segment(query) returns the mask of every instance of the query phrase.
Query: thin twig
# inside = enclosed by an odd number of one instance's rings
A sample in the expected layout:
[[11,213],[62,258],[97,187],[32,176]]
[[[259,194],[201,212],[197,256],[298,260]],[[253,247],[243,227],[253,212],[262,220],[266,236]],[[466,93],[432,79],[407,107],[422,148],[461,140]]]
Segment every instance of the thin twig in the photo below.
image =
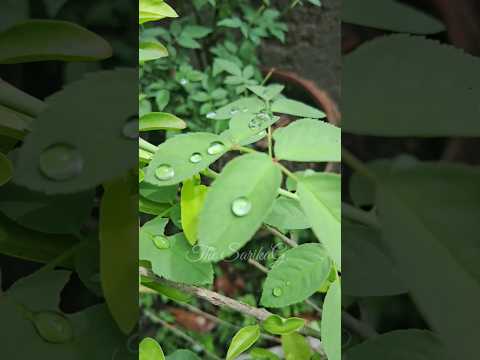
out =
[[295,247],[299,245],[294,241],[275,228],[268,225],[264,225],[267,230],[271,233],[279,238],[284,242],[291,247]]

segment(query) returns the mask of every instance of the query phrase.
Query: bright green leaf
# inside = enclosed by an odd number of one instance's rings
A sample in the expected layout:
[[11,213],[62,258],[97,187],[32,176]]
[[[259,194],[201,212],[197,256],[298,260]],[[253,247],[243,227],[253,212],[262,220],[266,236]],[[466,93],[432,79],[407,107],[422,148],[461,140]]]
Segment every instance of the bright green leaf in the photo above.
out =
[[338,278],[330,287],[325,298],[322,311],[321,328],[322,342],[329,360],[341,360],[342,348],[342,332],[341,325],[342,327],[341,312],[341,288],[340,281]]
[[139,46],[139,62],[142,63],[162,58],[168,56],[168,51],[164,45],[157,41],[142,41]]
[[297,200],[295,200],[283,197],[276,198],[276,200],[270,213],[264,222],[279,229],[288,230],[298,230],[310,228],[310,224],[306,218],[306,216]]
[[260,336],[260,328],[257,324],[253,326],[248,326],[241,329],[236,333],[231,342],[228,349],[226,360],[233,360],[241,354],[247,350],[256,343]]
[[139,131],[144,132],[144,131],[161,130],[180,130],[186,128],[186,123],[179,118],[173,115],[168,113],[156,112],[152,112],[142,116],[139,120]]
[[272,104],[272,111],[276,113],[286,114],[304,118],[313,118],[318,119],[327,117],[324,112],[295,100],[291,100],[286,98],[281,99],[277,100]]
[[204,185],[197,185],[195,180],[188,180],[183,183],[181,194],[181,219],[183,230],[188,241],[192,246],[196,244],[198,240],[197,236],[198,222],[200,213],[203,207],[208,189],[208,187]]
[[302,359],[309,359],[312,355],[312,351],[308,342],[303,336],[296,332],[286,335],[282,335],[282,346],[285,355],[285,359],[299,360]]
[[155,339],[149,338],[144,338],[139,345],[139,360],[165,360],[165,357],[161,347]]
[[305,323],[304,319],[294,317],[285,319],[277,315],[272,315],[263,321],[262,325],[265,330],[272,334],[279,335],[286,335],[299,330],[304,327]]

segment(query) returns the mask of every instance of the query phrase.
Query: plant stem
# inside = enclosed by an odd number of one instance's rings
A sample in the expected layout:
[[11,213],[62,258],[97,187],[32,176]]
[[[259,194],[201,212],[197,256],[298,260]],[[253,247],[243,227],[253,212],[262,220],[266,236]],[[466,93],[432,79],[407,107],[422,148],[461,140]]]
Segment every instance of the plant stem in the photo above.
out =
[[212,179],[216,179],[221,174],[219,174],[213,170],[209,168],[207,168],[200,172],[202,173],[203,175]]
[[273,157],[273,147],[272,132],[272,128],[273,127],[269,126],[267,131],[268,143],[268,149],[269,155],[272,159]]
[[342,215],[346,218],[376,229],[380,229],[380,225],[377,220],[376,216],[372,213],[364,211],[346,203],[342,203]]
[[298,201],[299,199],[298,195],[289,191],[285,190],[281,188],[278,189],[278,194],[289,198]]
[[369,179],[373,182],[376,183],[377,181],[376,177],[365,164],[354,155],[347,149],[343,147],[342,148],[342,159],[347,165],[360,174]]
[[287,168],[282,164],[280,162],[276,162],[276,164],[287,176],[291,178],[297,182],[299,182],[300,179],[293,173]]
[[158,150],[158,147],[152,144],[140,137],[139,140],[139,147],[144,150],[153,154]]
[[209,357],[216,360],[220,360],[222,359],[211,352],[207,349],[200,343],[190,336],[181,330],[165,321],[157,316],[152,312],[146,309],[145,314],[151,321],[159,324],[173,333],[177,336],[183,339],[189,343],[199,348]]
[[62,264],[71,257],[80,249],[84,246],[86,245],[88,240],[84,239],[80,240],[80,241],[64,252],[39,269],[38,272],[44,272],[52,270],[56,267]]
[[275,68],[272,68],[267,74],[264,78],[261,84],[259,85],[264,86],[266,84],[276,70]]
[[299,245],[294,241],[275,228],[268,225],[264,225],[267,230],[275,236],[276,236],[279,238],[290,247],[295,247]]

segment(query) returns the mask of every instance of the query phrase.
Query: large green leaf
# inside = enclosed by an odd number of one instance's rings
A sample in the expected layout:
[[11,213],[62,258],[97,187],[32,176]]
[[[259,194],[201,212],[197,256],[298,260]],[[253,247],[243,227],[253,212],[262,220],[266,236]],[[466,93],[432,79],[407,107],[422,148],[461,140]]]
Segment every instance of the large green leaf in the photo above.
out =
[[360,134],[382,136],[420,136],[424,137],[441,136],[480,136],[480,109],[478,102],[480,91],[480,78],[471,75],[480,72],[480,60],[453,47],[420,37],[401,35],[392,35],[373,40],[346,57],[344,63],[342,100],[344,113],[342,127],[344,131]]
[[161,347],[155,339],[149,338],[144,338],[139,345],[139,360],[165,360],[165,357]]
[[111,47],[104,39],[84,28],[72,23],[63,21],[43,20],[31,20],[15,25],[0,33],[0,64],[9,64],[39,61],[55,60],[72,61],[96,61],[108,58],[112,55],[112,51]]
[[136,189],[133,185],[132,178],[119,178],[119,179],[106,184],[100,207],[100,270],[103,292],[109,308],[120,329],[126,334],[130,333],[137,323],[138,317],[138,274],[138,259],[136,255],[138,251],[138,218]]
[[[63,313],[59,307],[60,301],[60,294],[72,273],[65,271],[41,271],[19,280],[3,294],[0,300],[0,316],[2,320],[0,327],[2,334],[2,355],[9,359],[22,359],[37,358],[57,360],[98,359],[114,358],[121,360],[137,358],[128,353],[127,346],[128,341],[120,332],[111,318],[105,305],[96,305],[75,313]],[[44,329],[41,333],[38,328]]]
[[477,310],[480,299],[480,272],[478,266],[480,255],[476,233],[480,216],[480,189],[477,185],[480,181],[480,171],[476,168],[456,165],[420,164],[410,168],[397,169],[386,175],[381,177],[377,195],[377,203],[383,238],[388,247],[405,285],[409,288],[411,296],[426,320],[450,350],[451,358],[475,359],[478,342],[477,334],[480,330],[480,314]]
[[272,105],[271,110],[276,113],[286,114],[300,117],[305,118],[314,118],[318,119],[327,117],[325,113],[317,109],[305,104],[298,101],[285,98],[282,98],[275,101]]
[[280,170],[266,154],[255,153],[241,156],[229,162],[220,175],[214,182],[207,195],[204,207],[200,215],[199,226],[199,244],[202,255],[206,257],[205,261],[218,261],[231,255],[244,246],[253,236],[269,213],[276,197],[282,178]]
[[338,268],[341,269],[341,180],[340,175],[323,173],[317,173],[300,178],[297,191],[300,198],[300,202],[304,210],[316,236],[320,240],[327,250],[330,256],[336,263]]
[[226,360],[233,360],[237,358],[241,354],[253,346],[260,336],[260,326],[256,325],[244,327],[237,332],[233,338],[229,346],[226,358]]
[[182,181],[190,178],[206,168],[221,157],[228,150],[230,145],[226,139],[215,134],[198,132],[174,136],[158,146],[158,149],[150,163],[147,169],[145,177],[146,182],[160,186],[166,186],[180,183]]
[[445,347],[435,334],[429,331],[412,329],[410,330],[399,330],[380,335],[348,350],[345,355],[345,360],[403,360],[424,359],[447,360],[454,359],[448,356]]
[[332,262],[324,248],[319,244],[304,244],[289,250],[277,260],[268,274],[264,285],[261,300],[261,304],[267,307],[278,308],[298,303],[308,298],[321,288],[328,278],[332,267]]
[[340,281],[338,278],[330,287],[325,298],[322,310],[321,328],[322,342],[329,360],[340,360],[342,352],[342,336],[341,305],[341,288]]
[[344,264],[343,268],[342,285],[342,291],[347,295],[363,297],[374,296],[387,296],[405,293],[409,290],[403,283],[394,264],[381,241],[379,231],[363,226],[350,224],[347,222],[343,221],[342,226],[342,255]]
[[432,16],[412,6],[397,0],[365,0],[361,1],[355,0],[345,0],[342,4],[342,20],[349,23],[380,29],[399,32],[405,32],[421,34],[430,34],[440,32],[444,30],[444,25],[438,20]]
[[182,232],[173,236],[167,238],[164,234],[164,228],[169,219],[155,218],[142,226],[140,233],[140,250],[139,252],[140,260],[149,262],[154,273],[167,279],[183,283],[203,285],[212,283],[213,279],[213,272],[211,264],[198,262],[198,253],[194,252]]
[[293,122],[286,127],[276,130],[273,135],[275,142],[275,154],[278,159],[303,162],[320,162],[333,161],[338,162],[341,158],[341,129],[322,121],[311,119],[302,119]]
[[287,335],[282,335],[281,340],[282,338],[282,347],[285,355],[285,359],[299,360],[302,359],[310,359],[312,355],[312,351],[308,342],[305,337],[298,333],[292,333]]
[[113,71],[105,71],[92,74],[77,82],[70,84],[63,90],[47,99],[48,108],[35,120],[32,132],[26,137],[23,145],[20,149],[15,171],[15,178],[17,183],[33,190],[49,193],[72,193],[90,189],[116,177],[137,166],[138,124],[133,129],[130,122],[138,111],[137,89],[131,86],[138,82],[136,70],[121,69]]
[[298,201],[296,200],[283,197],[278,197],[275,202],[271,211],[268,216],[264,221],[267,224],[283,230],[297,230],[310,228],[310,224],[307,219]]

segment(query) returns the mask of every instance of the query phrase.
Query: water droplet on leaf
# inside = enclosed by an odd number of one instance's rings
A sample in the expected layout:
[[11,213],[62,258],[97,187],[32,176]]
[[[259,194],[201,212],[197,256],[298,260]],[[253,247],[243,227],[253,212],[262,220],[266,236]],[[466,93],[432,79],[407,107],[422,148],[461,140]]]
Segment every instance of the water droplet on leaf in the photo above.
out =
[[210,155],[216,155],[224,151],[225,147],[225,146],[222,142],[216,141],[217,142],[212,142],[207,150],[207,153]]
[[161,250],[169,249],[170,248],[170,244],[168,239],[165,237],[161,235],[155,235],[157,236],[153,236],[153,242],[156,247]]
[[212,119],[216,117],[217,116],[216,112],[209,112],[206,116],[208,119]]
[[174,170],[170,165],[166,164],[161,164],[163,165],[158,166],[155,172],[155,176],[160,180],[164,181],[172,179],[175,175],[175,171]]
[[196,164],[201,162],[203,158],[201,154],[199,153],[193,153],[190,158],[190,162]]
[[180,80],[180,84],[184,86],[188,84],[189,82],[187,79],[183,78]]
[[60,181],[66,181],[80,174],[83,169],[83,159],[79,151],[74,146],[60,143],[52,145],[47,148],[40,154],[39,167],[42,173],[51,180]]
[[125,123],[123,127],[122,132],[125,137],[129,139],[138,139],[139,135],[139,124],[138,117],[134,116],[135,117],[130,117]]
[[232,202],[232,211],[236,216],[241,217],[248,215],[250,212],[252,207],[252,203],[245,197],[241,197],[236,199]]
[[283,290],[281,288],[277,287],[275,288],[274,288],[272,292],[275,297],[279,297],[282,296],[283,292]]
[[58,344],[62,344],[70,341],[73,337],[73,330],[70,321],[66,317],[59,313],[53,312],[41,312],[35,314],[33,318],[34,325],[38,333],[46,342]]

